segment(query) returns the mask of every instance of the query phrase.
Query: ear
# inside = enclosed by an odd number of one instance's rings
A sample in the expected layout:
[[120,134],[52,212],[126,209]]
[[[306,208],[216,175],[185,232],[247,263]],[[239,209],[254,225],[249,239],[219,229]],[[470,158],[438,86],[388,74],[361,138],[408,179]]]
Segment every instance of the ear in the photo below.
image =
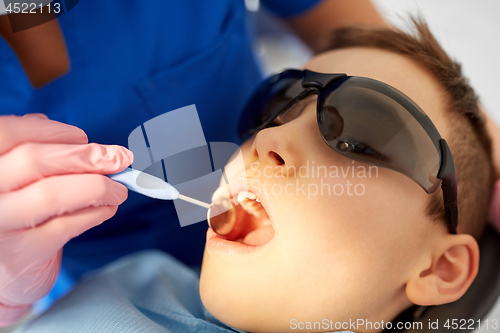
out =
[[409,300],[415,304],[423,306],[438,305],[453,302],[463,296],[477,275],[479,263],[479,248],[477,242],[471,235],[465,234],[453,235],[449,234],[439,240],[439,244],[428,257],[423,259],[421,265],[412,274],[407,282],[406,289],[406,293]]

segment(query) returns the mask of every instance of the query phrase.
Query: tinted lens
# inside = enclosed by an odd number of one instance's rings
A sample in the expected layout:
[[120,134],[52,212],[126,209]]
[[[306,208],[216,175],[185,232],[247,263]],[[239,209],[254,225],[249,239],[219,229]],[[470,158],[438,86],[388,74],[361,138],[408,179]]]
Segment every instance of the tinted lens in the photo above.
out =
[[268,127],[269,123],[277,117],[281,113],[287,109],[294,97],[298,95],[303,89],[301,84],[302,80],[292,79],[283,80],[275,87],[274,92],[267,101],[265,105],[263,105],[263,110],[257,124],[258,125],[256,129],[260,129],[264,127]]
[[417,105],[397,90],[379,81],[358,77],[350,77],[345,80],[334,85],[320,95],[322,106],[318,114],[318,124],[324,139],[331,148],[348,157],[359,161],[395,170],[411,178],[419,184],[430,194],[437,189],[440,180],[436,178],[440,164],[440,156],[437,148],[425,130],[408,109],[412,107],[412,112],[421,116],[426,117]]
[[289,70],[271,77],[262,83],[247,102],[241,118],[238,130],[240,137],[245,138],[253,133],[251,132],[266,126],[265,125],[276,117],[279,112],[283,110],[292,99],[303,90],[301,83],[304,75],[302,71],[296,70]]

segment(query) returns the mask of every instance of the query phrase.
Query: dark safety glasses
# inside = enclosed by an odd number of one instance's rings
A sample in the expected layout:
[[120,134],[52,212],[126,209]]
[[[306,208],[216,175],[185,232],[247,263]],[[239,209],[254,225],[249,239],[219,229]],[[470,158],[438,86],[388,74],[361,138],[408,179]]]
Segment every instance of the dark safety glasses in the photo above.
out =
[[364,77],[319,73],[307,70],[295,70],[291,69],[272,76],[263,82],[251,96],[243,112],[238,129],[240,136],[244,139],[265,128],[281,125],[299,116],[305,106],[317,98],[317,121],[320,132],[326,144],[332,149],[342,155],[361,162],[386,168],[402,173],[416,182],[429,194],[436,191],[440,183],[443,193],[445,211],[449,232],[456,234],[458,219],[456,174],[454,162],[450,149],[426,114],[407,96],[398,90],[382,82]]

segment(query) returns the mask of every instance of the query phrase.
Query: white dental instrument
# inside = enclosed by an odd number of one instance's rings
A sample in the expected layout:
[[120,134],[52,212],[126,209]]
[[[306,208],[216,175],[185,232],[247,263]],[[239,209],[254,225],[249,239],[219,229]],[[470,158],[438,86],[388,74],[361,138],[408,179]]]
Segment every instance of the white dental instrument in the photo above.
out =
[[[132,168],[127,168],[123,171],[112,175],[107,175],[109,178],[122,184],[130,190],[152,198],[163,200],[172,200],[179,199],[199,206],[208,209],[207,216],[207,221],[209,225],[214,231],[220,235],[227,235],[233,229],[236,222],[236,216],[234,207],[229,199],[225,199],[214,202],[211,205],[196,199],[180,194],[176,188],[159,178]],[[138,179],[142,186],[137,185]]]
[[[112,175],[107,175],[109,178],[122,184],[128,188],[128,189],[152,198],[163,200],[171,200],[180,199],[186,201],[204,208],[209,209],[211,205],[196,199],[182,195],[177,189],[163,180],[149,174],[131,168],[127,168],[123,171]],[[137,179],[140,179],[141,187],[137,183]]]

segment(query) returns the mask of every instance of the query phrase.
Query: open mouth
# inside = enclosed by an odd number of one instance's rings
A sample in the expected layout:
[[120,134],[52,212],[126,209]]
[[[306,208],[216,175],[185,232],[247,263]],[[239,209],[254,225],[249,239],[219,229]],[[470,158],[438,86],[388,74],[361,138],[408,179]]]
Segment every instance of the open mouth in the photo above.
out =
[[261,201],[254,192],[239,192],[236,196],[236,200],[239,204],[234,207],[235,221],[234,226],[231,231],[224,236],[218,236],[225,240],[236,242],[251,246],[257,246],[267,244],[274,236],[274,230],[270,219]]

